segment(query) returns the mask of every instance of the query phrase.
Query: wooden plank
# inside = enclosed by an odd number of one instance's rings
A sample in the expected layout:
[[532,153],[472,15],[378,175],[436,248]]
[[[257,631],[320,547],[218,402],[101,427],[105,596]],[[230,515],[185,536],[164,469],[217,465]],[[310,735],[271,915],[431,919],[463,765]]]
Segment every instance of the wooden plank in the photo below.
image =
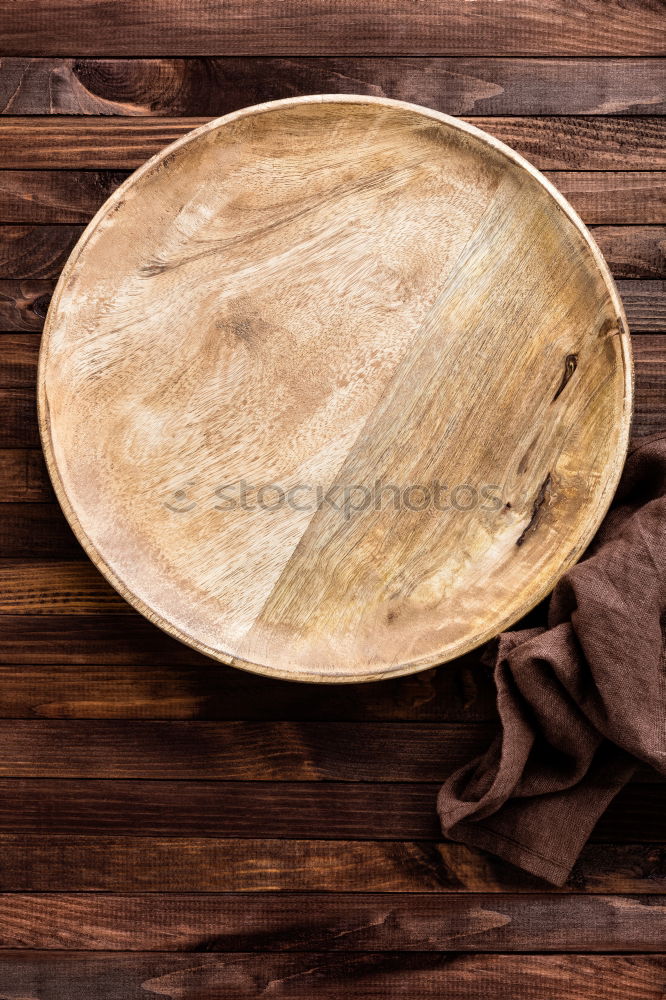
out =
[[[84,227],[80,225],[59,224],[55,225],[0,225],[0,278],[28,279],[33,278],[57,278]],[[592,227],[592,233],[616,278],[636,278],[657,279],[666,277],[666,227],[657,225],[645,226],[618,225]],[[0,186],[3,180],[0,171]]]
[[320,685],[292,684],[261,677],[207,660],[203,665],[161,664],[154,658],[154,664],[73,664],[0,666],[0,717],[4,718],[261,720],[292,719],[343,721],[403,720],[426,721],[487,721],[495,718],[495,691],[490,669],[480,664],[478,654],[471,654],[442,668],[374,684],[331,686],[323,696]]
[[[34,388],[36,381],[40,336],[36,334],[5,333],[0,335],[0,388]],[[0,257],[2,254],[2,227],[0,227]]]
[[114,721],[12,720],[0,720],[0,773],[1,777],[156,779],[184,780],[309,781],[440,782],[455,769],[486,749],[495,734],[495,724],[482,723],[366,722],[360,726],[355,722],[225,722],[126,720],[121,727]]
[[666,339],[659,335],[640,335],[632,338],[635,372],[635,404],[632,434],[637,437],[666,430]]
[[[544,882],[485,853],[453,842],[300,840],[281,840],[122,836],[67,836],[45,833],[28,836],[12,834],[0,835],[0,882],[5,892],[241,892],[290,891],[313,892],[424,892],[486,893],[543,891]],[[666,891],[666,847],[647,844],[590,844],[585,847],[566,886],[549,892],[621,893],[648,894]]]
[[392,1000],[397,997],[424,1000],[481,1000],[486,997],[501,1000],[531,997],[550,1000],[662,1000],[666,955],[497,955],[438,952],[349,953],[239,954],[102,953],[25,951],[4,951],[0,957],[0,979],[7,1000],[29,997],[33,1000],[85,1000],[142,1000],[153,995],[189,1000],[227,1000],[259,1000],[269,995],[279,1000],[346,1000]]
[[30,223],[35,224],[87,224],[97,210],[128,175],[128,171],[54,170],[14,170],[2,169],[0,173],[0,222],[12,224]]
[[23,613],[40,614],[83,614],[100,613],[128,615],[134,614],[131,607],[111,586],[89,560],[79,561],[43,561],[35,558],[29,561],[0,559],[0,614],[19,614]]
[[227,56],[304,55],[367,55],[636,56],[662,55],[660,5],[652,0],[590,0],[586,3],[561,0],[515,0],[508,9],[489,0],[477,0],[472,10],[454,0],[425,0],[416,7],[407,0],[368,0],[363,4],[342,0],[334,5],[304,0],[297,6],[276,4],[266,0],[229,0],[222,6],[207,0],[191,0],[186,4],[157,0],[80,0],[74,7],[65,0],[33,0],[28,9],[20,9],[10,0],[0,3],[3,52],[8,55],[64,56],[150,56],[223,55]]
[[662,118],[652,117],[633,118],[629,117],[484,117],[466,119],[517,150],[541,170],[636,170],[640,171],[664,169],[666,165],[665,122]]
[[[122,727],[111,721],[0,720],[0,777],[43,778],[84,778],[263,781],[306,781],[441,782],[456,768],[484,751],[496,733],[495,722],[363,722],[298,721],[275,721],[275,712],[269,721],[185,721],[127,720]],[[663,778],[646,767],[634,780],[660,784]],[[164,754],[164,746],[170,747],[167,760]]]
[[274,99],[316,93],[355,93],[418,102],[452,115],[562,115],[589,114],[637,115],[665,113],[666,61],[662,59],[618,59],[410,58],[214,58],[94,59],[9,57],[0,60],[0,113],[16,115],[76,114],[97,115],[198,116],[217,117],[247,105]]
[[588,225],[636,224],[641,225],[663,224],[666,220],[666,172],[635,171],[619,172],[582,172],[551,171],[545,173]]
[[11,331],[41,331],[55,285],[53,280],[0,280],[0,329]]
[[633,333],[643,332],[648,333],[652,332],[657,333],[666,331],[666,281],[633,281],[621,280],[616,283],[625,308],[629,325]]
[[666,900],[659,896],[507,894],[503,895],[363,894],[280,893],[251,894],[175,893],[117,895],[96,893],[0,894],[0,949],[147,952],[243,952],[362,951],[443,951],[454,948],[456,952],[621,952],[660,953],[666,932]]
[[41,451],[37,449],[0,449],[0,503],[50,502],[55,499]]
[[620,279],[644,278],[663,279],[666,275],[666,228],[662,226],[594,226],[590,231],[605,257],[614,276]]
[[34,279],[58,277],[82,230],[81,226],[57,225],[29,226],[22,225],[0,225],[0,278]]
[[136,168],[167,145],[209,120],[205,117],[189,118],[103,118],[90,120],[74,117],[47,117],[0,118],[0,160],[4,169],[13,170],[57,169],[84,170],[130,170]]
[[232,997],[236,1000],[258,1000],[269,995],[279,1000],[349,1000],[392,1000],[397,997],[424,1000],[481,1000],[486,997],[501,1000],[531,997],[551,1000],[662,1000],[666,955],[480,955],[433,952],[329,954],[315,953],[246,955],[141,953],[137,954],[23,951],[5,951],[0,957],[0,980],[7,1000],[64,1000],[90,1000],[91,996],[105,1000],[143,1000],[151,994],[187,1000],[211,1000]]
[[[29,116],[0,118],[0,161],[7,170],[63,169],[116,170],[134,169],[169,144],[210,119],[206,117],[183,118],[133,117],[78,117]],[[496,117],[481,116],[464,118],[524,154],[537,168],[545,170],[587,170],[644,171],[666,169],[665,121],[657,116],[603,118],[598,116]]]
[[[38,834],[90,836],[110,835],[237,838],[413,840],[442,841],[435,808],[439,783],[268,782],[83,779],[0,778],[0,832],[16,835]],[[618,794],[597,824],[592,836],[593,842],[628,842],[659,843],[666,840],[666,785],[633,782]]]
[[38,448],[40,444],[39,431],[36,421],[35,385],[29,388],[0,388],[0,412],[2,419],[0,426],[0,448]]
[[[1,510],[2,514],[0,521],[0,552],[14,558],[82,558],[83,552],[71,531],[59,507],[53,503],[4,503]],[[27,392],[27,390],[16,390],[16,392]]]
[[[2,642],[0,646],[0,664],[73,665],[131,665],[210,664],[210,660],[169,636],[136,612],[119,621],[118,615],[5,615],[2,619]],[[44,514],[45,505],[33,504],[20,507],[37,508],[38,514],[34,519],[36,543],[32,548],[33,558],[38,556],[38,549],[49,549],[50,525],[57,523],[64,534],[62,513],[56,520],[54,506],[49,505],[50,521]],[[24,518],[16,527],[26,535],[25,551],[30,559],[30,519]],[[13,505],[2,506],[0,524],[5,523],[6,513]],[[82,555],[82,551],[73,541],[71,555]]]

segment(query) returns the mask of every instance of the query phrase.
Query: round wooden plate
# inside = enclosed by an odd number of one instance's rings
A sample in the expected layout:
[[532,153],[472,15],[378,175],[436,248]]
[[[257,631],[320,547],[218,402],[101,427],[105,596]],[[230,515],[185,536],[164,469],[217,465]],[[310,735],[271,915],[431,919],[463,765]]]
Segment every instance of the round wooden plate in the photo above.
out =
[[587,546],[612,497],[626,452],[632,391],[630,347],[622,306],[602,257],[579,218],[546,179],[506,146],[462,121],[402,102],[353,96],[318,96],[273,102],[228,115],[191,133],[152,159],[119,188],[90,223],[63,272],[48,316],[40,361],[39,410],[45,453],[59,500],[89,556],[126,599],[169,633],[221,661],[267,674],[311,681],[359,681],[407,673],[454,658],[507,627],[540,600]]

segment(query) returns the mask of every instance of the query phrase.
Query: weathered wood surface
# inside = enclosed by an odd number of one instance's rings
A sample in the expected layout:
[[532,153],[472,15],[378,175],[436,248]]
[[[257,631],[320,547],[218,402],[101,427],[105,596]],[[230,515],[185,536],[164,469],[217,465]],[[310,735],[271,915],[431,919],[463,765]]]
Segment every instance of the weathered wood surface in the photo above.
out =
[[268,994],[278,1000],[339,1000],[353,996],[354,1000],[381,1000],[393,996],[419,997],[423,1000],[480,1000],[490,995],[496,1000],[512,1000],[525,996],[538,996],[540,1000],[663,1000],[666,955],[474,955],[452,952],[330,954],[325,952],[283,955],[263,954],[100,954],[23,950],[0,953],[0,977],[8,1000],[63,1000],[90,1000],[91,996],[112,1000],[143,1000],[153,996],[192,1000],[232,997],[236,1000],[260,1000]]
[[[224,5],[87,1],[55,14],[50,0],[21,5],[0,4],[0,53],[24,52],[0,65],[0,328],[0,389],[0,435],[14,446],[0,449],[0,553],[18,558],[0,563],[0,718],[25,722],[0,724],[0,890],[0,996],[12,1000],[142,1000],[148,995],[193,1000],[252,997],[453,1000],[662,1000],[666,978],[665,956],[640,955],[661,940],[666,873],[663,787],[644,773],[610,806],[564,888],[557,891],[483,853],[440,841],[434,812],[435,776],[491,731],[496,711],[491,673],[474,654],[443,668],[376,684],[334,688],[267,680],[208,660],[172,639],[127,608],[87,561],[55,506],[36,437],[33,391],[38,338],[55,279],[76,236],[134,166],[198,122],[259,101],[308,93],[352,92],[410,100],[478,121],[546,169],[584,217],[619,281],[633,331],[665,332],[663,172],[664,59],[659,59],[664,7],[656,2],[535,3],[365,4],[339,18],[331,6],[285,5]],[[666,429],[666,337],[634,336],[637,383],[636,433]],[[212,781],[207,766],[241,775],[246,747],[245,775],[275,780]],[[118,774],[187,775],[183,781],[118,778]],[[390,721],[398,739],[370,753]],[[556,948],[576,948],[576,954],[506,954]],[[275,955],[275,948],[312,948],[304,954]],[[220,947],[265,952],[216,954]],[[583,954],[620,948],[633,954]],[[381,781],[347,779],[374,773]]]
[[505,894],[498,895],[369,894],[280,893],[243,894],[172,894],[162,897],[157,907],[151,894],[0,894],[0,948],[136,952],[300,952],[320,949],[329,952],[388,951],[525,952],[603,952],[610,951],[660,953],[666,930],[666,899],[662,896]]
[[[76,726],[65,720],[0,720],[0,777],[25,777],[199,780],[206,779],[256,781],[321,781],[428,782],[443,781],[453,770],[484,751],[496,733],[495,723],[446,723],[368,722],[360,731],[356,722],[304,721],[276,721],[274,717],[267,722],[241,721],[226,722],[127,720],[121,728],[110,720],[80,721]],[[647,767],[636,772],[636,782],[661,785],[662,777]],[[164,745],[171,747],[168,762],[164,758]]]
[[453,115],[653,115],[665,113],[666,60],[660,59],[526,59],[481,57],[467,58],[349,58],[306,57],[296,58],[164,58],[142,59],[45,58],[8,57],[0,59],[0,114],[23,115],[205,116],[216,117],[253,103],[311,93],[358,93],[416,102]]
[[477,0],[471,8],[454,0],[425,0],[416,6],[409,0],[367,0],[361,6],[353,0],[341,0],[334,5],[305,0],[296,7],[276,4],[270,0],[229,0],[222,6],[209,0],[192,0],[186,4],[169,0],[82,0],[73,6],[65,0],[33,0],[27,9],[5,0],[0,5],[3,53],[7,55],[50,56],[129,56],[200,55],[251,56],[354,55],[663,56],[661,6],[657,0],[568,0],[515,0],[508,8],[491,0]]
[[[486,723],[437,723],[375,722],[359,727],[356,722],[234,722],[126,721],[120,728],[114,721],[81,721],[75,725],[65,720],[0,720],[0,777],[104,778],[135,778],[184,780],[315,781],[432,782],[443,780],[452,770],[487,748],[495,732],[495,727]],[[167,759],[164,752],[165,745],[171,748]]]
[[128,175],[128,171],[52,170],[16,170],[2,169],[0,173],[0,223],[87,224],[98,209]]
[[[0,778],[0,833],[78,835],[107,835],[245,838],[404,840],[441,841],[441,833],[434,806],[439,783],[303,782],[184,781],[132,779]],[[635,781],[622,790],[599,821],[592,835],[593,842],[636,842],[660,844],[666,839],[666,785]]]
[[[57,278],[84,227],[70,224],[33,225],[4,224],[0,222],[0,279],[12,279]],[[602,252],[615,278],[631,278],[658,279],[666,277],[666,226],[654,225],[602,225],[591,227],[591,233]],[[27,201],[19,204],[28,208],[26,215],[31,215],[33,202]],[[11,206],[7,214],[11,216],[16,214]],[[0,191],[2,187],[2,173],[0,173]],[[0,202],[0,221],[2,218],[2,206]]]
[[0,449],[0,502],[21,502],[25,503],[54,501],[55,497],[48,476],[41,449]]
[[73,663],[0,665],[0,718],[63,719],[197,719],[201,720],[290,719],[344,721],[402,720],[421,721],[486,721],[496,718],[495,693],[490,670],[474,654],[444,670],[435,668],[409,678],[330,690],[324,698],[319,685],[296,685],[262,679],[213,662],[187,665],[178,662],[178,651],[161,662],[134,664]]
[[[33,833],[28,837],[18,834],[0,834],[0,882],[5,892],[257,892],[276,891],[338,892],[523,893],[544,892],[544,882],[481,852],[459,844],[421,841],[223,839],[214,837],[90,836]],[[592,843],[585,847],[568,882],[559,889],[548,888],[549,893],[615,893],[647,895],[666,891],[666,849],[662,845],[633,843]]]
[[[0,117],[0,159],[5,169],[23,170],[38,169],[115,170],[136,168],[169,144],[210,119],[206,117],[165,118],[79,117]],[[659,116],[624,117],[578,116],[461,117],[514,148],[540,170],[657,170],[666,168],[666,122]]]

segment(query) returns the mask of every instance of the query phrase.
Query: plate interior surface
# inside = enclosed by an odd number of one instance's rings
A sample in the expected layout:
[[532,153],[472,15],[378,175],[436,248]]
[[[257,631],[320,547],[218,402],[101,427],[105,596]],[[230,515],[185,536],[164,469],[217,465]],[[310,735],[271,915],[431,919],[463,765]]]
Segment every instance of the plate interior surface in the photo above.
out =
[[215,658],[257,671],[302,680],[351,681],[406,673],[451,659],[497,633],[540,600],[586,547],[611,499],[625,455],[631,408],[631,362],[623,311],[602,258],[575,214],[534,169],[494,139],[448,117],[398,102],[338,96],[280,101],[235,113],[195,131],[146,164],[114,194],[87,229],[63,273],[48,316],[40,364],[40,424],[50,471],[64,511],[94,562],[130,602],[167,631]]

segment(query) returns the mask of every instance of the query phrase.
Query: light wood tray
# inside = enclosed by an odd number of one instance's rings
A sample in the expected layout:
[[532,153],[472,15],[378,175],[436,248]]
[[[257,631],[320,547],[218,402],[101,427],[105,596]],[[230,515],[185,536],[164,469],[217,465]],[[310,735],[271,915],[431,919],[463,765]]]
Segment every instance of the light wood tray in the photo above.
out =
[[328,96],[279,101],[234,113],[198,129],[151,160],[119,188],[90,223],[63,272],[48,316],[40,361],[39,412],[47,463],[63,510],[93,561],[127,600],[173,636],[226,663],[286,678],[327,681],[367,680],[415,671],[460,655],[511,624],[543,597],[588,544],[612,497],[625,455],[631,414],[631,351],[623,311],[605,263],[580,220],[551,184],[512,150],[467,124],[416,106],[368,97]]

